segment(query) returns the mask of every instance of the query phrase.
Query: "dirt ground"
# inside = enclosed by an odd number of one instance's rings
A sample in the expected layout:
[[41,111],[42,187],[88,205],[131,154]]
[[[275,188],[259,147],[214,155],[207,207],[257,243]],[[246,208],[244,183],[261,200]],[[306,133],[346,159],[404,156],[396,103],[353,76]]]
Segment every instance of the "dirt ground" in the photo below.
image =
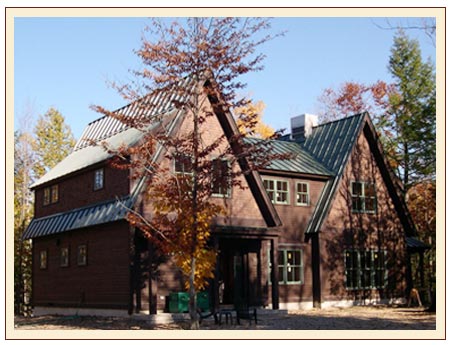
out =
[[[358,306],[358,307],[300,311],[262,311],[258,313],[258,324],[250,323],[246,320],[242,320],[238,326],[233,318],[233,324],[223,322],[219,325],[215,324],[213,318],[203,320],[201,329],[214,330],[238,330],[243,329],[266,330],[432,330],[436,329],[436,315],[425,311],[424,308],[376,307],[366,307]],[[28,318],[15,317],[15,328],[19,330],[42,330],[46,329],[61,330],[75,329],[92,330],[166,330],[188,329],[188,324],[184,322],[163,324],[154,324],[144,317],[138,318],[93,317],[85,316],[40,316]]]

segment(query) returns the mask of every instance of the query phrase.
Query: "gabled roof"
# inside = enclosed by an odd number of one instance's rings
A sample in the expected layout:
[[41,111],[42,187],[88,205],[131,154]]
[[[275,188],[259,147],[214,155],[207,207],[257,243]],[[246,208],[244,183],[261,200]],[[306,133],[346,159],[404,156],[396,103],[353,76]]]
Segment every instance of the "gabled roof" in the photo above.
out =
[[[264,169],[282,172],[288,172],[313,175],[330,176],[335,174],[316,159],[298,143],[278,140],[270,140],[270,147],[274,154],[291,154],[292,158],[284,160],[274,160]],[[250,143],[259,141],[264,139],[249,138],[245,139]]]
[[325,219],[333,200],[345,167],[364,123],[368,119],[368,115],[365,113],[348,117],[335,121],[323,124],[313,128],[312,134],[300,145],[315,158],[334,173],[334,177],[325,184],[323,191],[306,230],[306,234],[318,232]]
[[130,197],[120,199],[112,200],[72,210],[68,212],[60,213],[37,219],[33,219],[22,236],[23,240],[56,234],[64,232],[112,222],[124,219],[127,212],[127,208],[131,207],[132,201]]

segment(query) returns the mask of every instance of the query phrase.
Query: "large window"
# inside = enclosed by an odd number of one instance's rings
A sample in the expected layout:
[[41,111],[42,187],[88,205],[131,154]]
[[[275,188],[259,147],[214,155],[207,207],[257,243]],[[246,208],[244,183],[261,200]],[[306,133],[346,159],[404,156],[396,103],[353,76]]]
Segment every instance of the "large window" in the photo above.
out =
[[309,189],[309,184],[305,182],[298,182],[296,185],[296,204],[300,206],[309,206],[310,202]]
[[94,190],[99,190],[103,188],[104,186],[104,169],[102,168],[95,170],[94,175]]
[[303,271],[303,254],[301,249],[279,249],[278,254],[278,278],[280,284],[301,284],[304,282]]
[[377,205],[376,199],[375,184],[367,182],[352,182],[351,187],[352,209],[353,212],[374,213],[376,212],[376,203]]
[[345,258],[345,264],[346,286],[349,289],[366,289],[383,288],[385,285],[387,276],[386,261],[386,254],[384,251],[372,250],[346,250],[344,254]]
[[222,159],[214,159],[212,162],[212,195],[222,197],[229,197],[231,193],[230,188],[230,170],[229,161]]
[[57,184],[52,186],[44,188],[44,193],[43,204],[46,205],[52,204],[58,202],[59,198],[59,189]]
[[269,197],[274,204],[289,204],[289,181],[270,179],[264,179],[263,181],[264,185]]

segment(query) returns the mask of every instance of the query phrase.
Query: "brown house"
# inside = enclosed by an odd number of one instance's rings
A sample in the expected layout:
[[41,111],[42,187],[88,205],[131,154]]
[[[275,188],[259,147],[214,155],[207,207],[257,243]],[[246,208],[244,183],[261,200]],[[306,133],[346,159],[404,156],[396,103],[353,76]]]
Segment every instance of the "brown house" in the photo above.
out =
[[[359,114],[340,120],[318,125],[315,116],[303,115],[292,119],[292,133],[272,143],[276,152],[293,154],[292,159],[285,161],[275,161],[266,169],[246,175],[242,182],[248,189],[233,189],[217,194],[218,203],[226,200],[228,215],[213,224],[213,244],[219,251],[215,275],[208,288],[210,306],[216,308],[243,299],[252,305],[271,308],[302,308],[363,303],[387,303],[401,300],[411,286],[408,262],[408,245],[416,234],[397,180],[389,168],[368,114]],[[32,303],[36,312],[126,313],[167,311],[170,293],[184,290],[181,274],[168,257],[160,257],[140,232],[125,220],[126,207],[134,207],[149,212],[151,206],[140,200],[142,182],[131,180],[128,171],[114,169],[108,163],[111,156],[100,146],[90,145],[91,141],[106,142],[111,146],[132,145],[142,139],[142,133],[109,117],[102,117],[88,125],[72,153],[31,187],[35,192],[35,217],[23,237],[33,241],[33,288]],[[157,99],[159,103],[146,111],[145,115],[164,114],[161,124],[174,136],[193,125],[188,114],[172,106],[170,94]],[[218,104],[215,97],[209,97],[210,106],[216,116],[209,119],[206,141],[224,133],[229,139],[237,130],[233,117]],[[140,115],[131,104],[119,110],[132,116]],[[162,160],[163,155],[157,153],[154,160]]]

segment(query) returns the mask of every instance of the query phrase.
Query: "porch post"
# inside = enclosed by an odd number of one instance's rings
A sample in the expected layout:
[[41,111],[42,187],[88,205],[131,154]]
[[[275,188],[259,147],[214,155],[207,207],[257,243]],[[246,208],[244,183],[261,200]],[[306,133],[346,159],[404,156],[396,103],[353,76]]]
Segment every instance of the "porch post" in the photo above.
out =
[[219,242],[218,236],[217,235],[213,235],[213,243],[214,249],[217,253],[217,257],[215,266],[214,277],[212,283],[211,299],[210,303],[212,308],[212,311],[218,310],[220,305],[219,294],[219,276],[220,272],[219,271],[220,263]]
[[321,258],[320,256],[319,233],[314,233],[311,238],[312,254],[312,267],[313,289],[313,308],[321,308],[321,283],[320,262]]
[[279,309],[279,288],[278,281],[279,283],[278,274],[278,237],[270,240],[271,245],[270,256],[270,261],[272,264],[271,275],[272,291],[272,309],[277,310]]
[[148,279],[149,301],[149,314],[157,314],[157,284],[156,275],[153,269],[155,254],[154,246],[149,239],[148,242]]

